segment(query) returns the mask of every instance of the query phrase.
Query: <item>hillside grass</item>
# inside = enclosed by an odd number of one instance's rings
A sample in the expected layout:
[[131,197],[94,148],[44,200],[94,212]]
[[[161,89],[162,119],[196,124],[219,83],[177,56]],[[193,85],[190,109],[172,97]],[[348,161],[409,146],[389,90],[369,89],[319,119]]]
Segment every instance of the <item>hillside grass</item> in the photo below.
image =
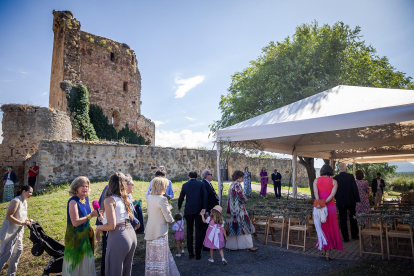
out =
[[[41,195],[32,196],[28,201],[28,218],[36,221],[42,226],[46,234],[64,244],[64,239],[67,221],[67,213],[66,208],[69,197],[68,192],[69,184],[53,187],[52,191],[46,192]],[[31,254],[32,243],[29,239],[29,230],[26,226],[24,234],[23,243],[24,249],[18,265],[18,275],[30,276],[33,275],[41,275],[49,260],[50,256],[45,252],[42,256],[36,257]],[[143,203],[142,208],[145,222],[147,216],[146,201],[145,196],[149,183],[141,181],[134,181],[135,187],[133,194],[134,200],[142,199]],[[90,203],[94,200],[98,200],[107,182],[96,182],[91,184],[91,191],[89,197]],[[144,235],[138,235],[138,245],[135,254],[135,260],[145,260],[145,244]],[[170,202],[173,207],[172,214],[177,213],[177,207],[179,194],[184,181],[173,183],[174,198]],[[101,257],[101,245],[97,242],[95,250],[95,260],[97,268],[100,267]],[[2,224],[7,210],[8,203],[0,203],[0,225]],[[176,246],[172,229],[169,232],[169,242],[172,253],[175,254]],[[227,209],[227,197],[229,185],[224,184],[223,193],[223,210]],[[249,199],[248,205],[252,205],[262,200],[257,192],[253,192],[253,197]],[[6,275],[8,264],[7,264],[0,274],[1,276]],[[91,219],[91,226],[95,229],[95,219]],[[217,182],[212,182],[213,185],[217,191]]]

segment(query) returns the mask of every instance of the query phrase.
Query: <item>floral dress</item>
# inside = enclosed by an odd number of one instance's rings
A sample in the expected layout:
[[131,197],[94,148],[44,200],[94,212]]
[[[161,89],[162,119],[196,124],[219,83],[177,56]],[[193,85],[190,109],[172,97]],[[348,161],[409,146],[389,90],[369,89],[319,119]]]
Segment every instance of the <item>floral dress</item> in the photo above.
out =
[[369,182],[366,180],[356,180],[356,183],[357,185],[360,198],[360,202],[356,203],[356,213],[365,213],[370,210],[370,206],[368,196],[370,190],[369,189]]
[[73,200],[77,203],[79,218],[81,218],[91,213],[91,210],[88,197],[85,198],[85,203],[81,203],[79,197],[75,196],[69,199],[67,206],[67,227],[65,237],[65,247],[63,264],[62,269],[62,275],[72,275],[85,276],[96,275],[94,258],[91,244],[89,238],[89,232],[90,220],[76,227],[72,224],[69,213],[69,202]]
[[252,195],[251,182],[251,173],[248,171],[244,171],[244,176],[243,180],[244,184],[244,193],[248,195]]

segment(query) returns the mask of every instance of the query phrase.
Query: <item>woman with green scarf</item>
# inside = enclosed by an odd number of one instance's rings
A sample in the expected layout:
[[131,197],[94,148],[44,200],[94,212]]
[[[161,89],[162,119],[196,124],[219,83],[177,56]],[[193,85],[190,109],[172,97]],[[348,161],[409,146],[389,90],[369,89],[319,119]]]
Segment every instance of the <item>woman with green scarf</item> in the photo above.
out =
[[[90,242],[90,234],[89,230],[90,226],[90,218],[98,216],[97,211],[91,211],[88,195],[90,190],[90,183],[88,178],[83,176],[78,177],[71,183],[69,193],[72,196],[69,200],[67,206],[67,227],[65,237],[65,248],[63,265],[62,270],[62,275],[65,276],[69,275],[86,276],[96,275],[94,258],[93,253],[93,248]],[[93,233],[92,229],[92,238],[94,238]]]

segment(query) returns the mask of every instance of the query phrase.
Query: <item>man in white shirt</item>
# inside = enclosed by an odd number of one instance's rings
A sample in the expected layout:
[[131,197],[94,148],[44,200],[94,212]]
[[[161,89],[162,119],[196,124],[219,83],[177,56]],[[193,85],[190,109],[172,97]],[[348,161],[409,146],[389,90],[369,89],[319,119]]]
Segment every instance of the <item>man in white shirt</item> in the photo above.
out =
[[[172,185],[171,181],[167,179],[169,182],[168,186],[167,187],[166,192],[164,196],[167,197],[168,200],[170,200],[175,197],[174,196]],[[159,166],[157,170],[157,172],[163,172],[164,177],[166,175],[166,171],[164,166]],[[151,190],[152,180],[149,184],[146,195],[145,197],[147,198],[150,194]]]

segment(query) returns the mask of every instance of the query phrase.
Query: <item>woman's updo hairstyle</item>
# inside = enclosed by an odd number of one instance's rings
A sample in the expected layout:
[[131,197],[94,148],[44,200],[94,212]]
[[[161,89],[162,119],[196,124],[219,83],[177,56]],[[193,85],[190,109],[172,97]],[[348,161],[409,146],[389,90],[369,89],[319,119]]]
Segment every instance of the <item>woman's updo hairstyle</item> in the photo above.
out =
[[234,181],[238,179],[239,179],[239,178],[244,176],[244,173],[242,171],[236,170],[232,175],[232,180]]
[[21,186],[23,187],[18,191],[16,195],[19,196],[23,193],[23,191],[27,192],[31,191],[29,190],[33,188],[32,187],[28,185],[23,185],[25,186]]

